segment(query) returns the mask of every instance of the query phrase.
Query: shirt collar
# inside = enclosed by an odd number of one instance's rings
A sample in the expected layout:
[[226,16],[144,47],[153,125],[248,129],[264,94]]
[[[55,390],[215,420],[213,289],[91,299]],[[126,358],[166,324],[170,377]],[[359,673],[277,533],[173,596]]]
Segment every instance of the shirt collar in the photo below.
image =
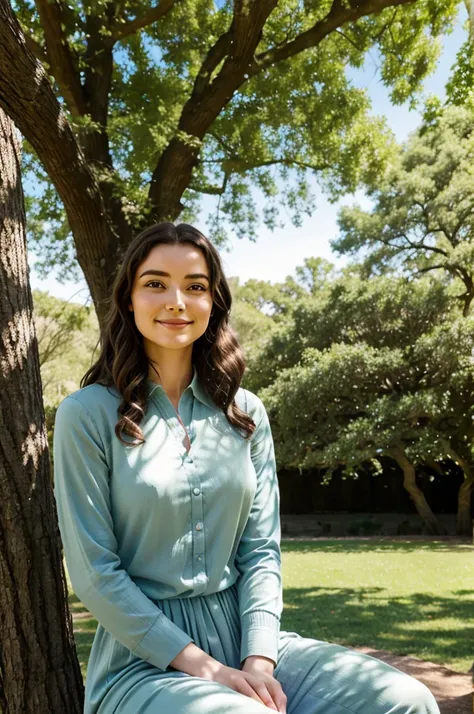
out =
[[[196,367],[193,364],[193,377],[191,382],[186,389],[191,389],[196,398],[211,409],[215,409],[216,405],[201,383],[198,376]],[[148,389],[149,387],[148,396],[150,397],[152,393],[156,390],[162,393],[166,393],[162,385],[148,378],[147,379]]]

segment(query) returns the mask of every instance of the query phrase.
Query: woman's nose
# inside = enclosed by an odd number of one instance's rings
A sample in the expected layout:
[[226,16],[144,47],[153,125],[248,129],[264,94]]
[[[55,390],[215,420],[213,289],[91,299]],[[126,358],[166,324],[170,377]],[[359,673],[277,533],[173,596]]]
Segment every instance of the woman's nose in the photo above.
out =
[[167,302],[167,307],[172,308],[178,307],[181,308],[185,308],[185,303],[182,294],[180,290],[174,290],[176,291],[171,290],[167,296],[166,304]]

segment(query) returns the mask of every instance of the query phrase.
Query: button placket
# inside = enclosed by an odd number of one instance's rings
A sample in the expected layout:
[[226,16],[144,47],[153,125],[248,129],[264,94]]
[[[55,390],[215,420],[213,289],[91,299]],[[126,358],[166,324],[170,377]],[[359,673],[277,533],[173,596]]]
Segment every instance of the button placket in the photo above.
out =
[[[191,405],[191,411],[189,423],[186,427],[191,446],[191,454],[184,448],[183,459],[183,467],[186,472],[190,489],[192,534],[193,568],[194,594],[200,594],[204,593],[208,583],[208,577],[205,571],[205,527],[203,509],[203,497],[201,485],[199,477],[195,463],[192,457],[192,448],[195,438],[195,411],[198,407],[197,401],[194,397]],[[185,419],[190,412],[184,412]],[[185,406],[189,409],[189,404]]]
[[203,509],[203,497],[201,485],[195,464],[187,463],[186,468],[189,482],[191,506],[192,530],[193,556],[193,568],[194,594],[201,594],[205,591],[208,581],[208,577],[205,571],[205,527]]
[[[190,490],[191,508],[191,531],[193,566],[194,594],[199,595],[205,592],[209,579],[205,571],[205,527],[203,513],[203,495],[199,478],[193,458],[183,444],[183,430],[178,417],[179,413],[166,395],[162,394],[164,400],[155,400],[159,410],[179,444],[183,467],[187,476]],[[191,454],[195,436],[195,410],[198,406],[193,394],[191,408],[191,417],[188,427],[185,426],[191,445]]]

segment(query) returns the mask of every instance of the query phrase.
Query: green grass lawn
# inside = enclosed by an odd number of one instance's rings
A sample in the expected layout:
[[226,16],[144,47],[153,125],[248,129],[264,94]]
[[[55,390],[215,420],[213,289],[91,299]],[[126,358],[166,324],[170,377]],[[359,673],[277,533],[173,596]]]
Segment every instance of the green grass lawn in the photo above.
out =
[[[410,542],[378,540],[354,540],[336,541],[318,540],[283,541],[282,546],[284,597],[284,608],[281,629],[293,631],[305,636],[349,646],[367,646],[413,656],[439,663],[459,672],[467,672],[474,660],[474,546],[437,541]],[[90,648],[97,624],[70,590],[70,606],[73,612],[75,638],[82,671],[85,675]]]
[[474,546],[444,542],[356,541],[287,541],[282,544],[284,595],[283,629],[296,631],[302,635],[349,646],[367,646],[413,656],[438,663],[460,672],[467,672],[474,660]]

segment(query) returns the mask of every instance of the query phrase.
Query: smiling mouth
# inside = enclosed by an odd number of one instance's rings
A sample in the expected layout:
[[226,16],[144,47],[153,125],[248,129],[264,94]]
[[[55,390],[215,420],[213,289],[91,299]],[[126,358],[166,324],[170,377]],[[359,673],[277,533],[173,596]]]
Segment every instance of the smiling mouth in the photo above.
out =
[[183,327],[187,325],[192,324],[192,322],[176,322],[178,323],[162,321],[157,320],[158,323],[169,327]]

